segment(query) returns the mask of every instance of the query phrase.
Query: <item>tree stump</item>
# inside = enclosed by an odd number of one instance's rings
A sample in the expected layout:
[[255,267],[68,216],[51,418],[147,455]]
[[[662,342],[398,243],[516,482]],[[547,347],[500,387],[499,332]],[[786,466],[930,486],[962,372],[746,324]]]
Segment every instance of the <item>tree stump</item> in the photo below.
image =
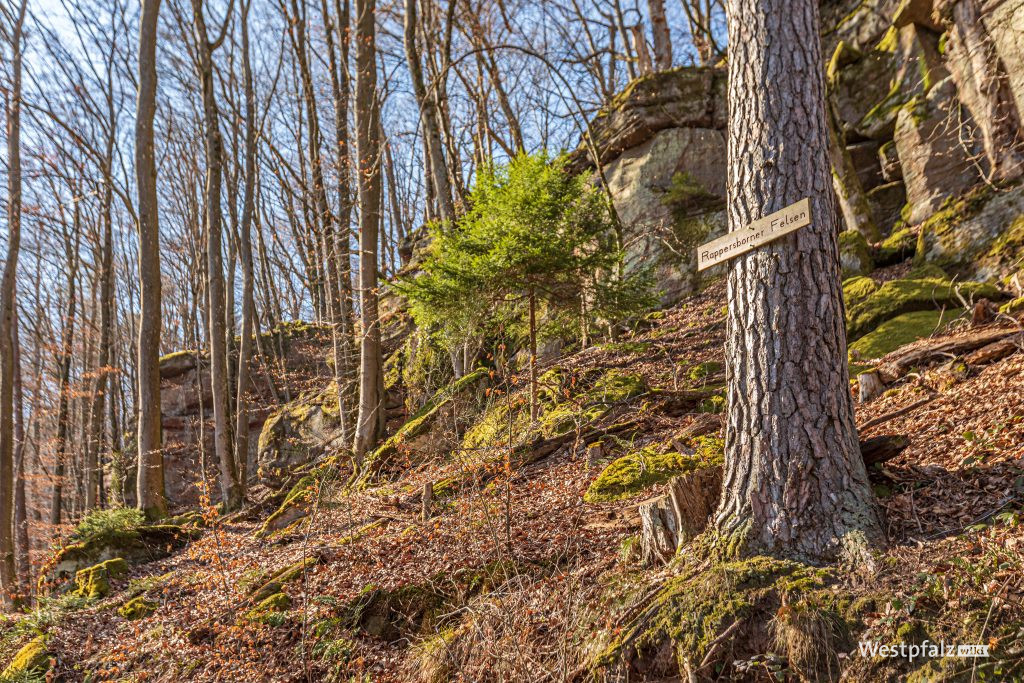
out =
[[715,465],[702,468],[670,480],[667,494],[643,503],[639,509],[641,520],[641,560],[646,565],[665,563],[675,554],[679,546],[689,541],[704,530],[718,503],[722,482],[722,466]]
[[859,402],[863,403],[869,401],[878,396],[886,389],[877,371],[868,371],[858,375]]
[[421,499],[422,507],[421,515],[422,521],[426,522],[431,518],[432,510],[432,504],[434,495],[433,486],[431,480],[424,483]]

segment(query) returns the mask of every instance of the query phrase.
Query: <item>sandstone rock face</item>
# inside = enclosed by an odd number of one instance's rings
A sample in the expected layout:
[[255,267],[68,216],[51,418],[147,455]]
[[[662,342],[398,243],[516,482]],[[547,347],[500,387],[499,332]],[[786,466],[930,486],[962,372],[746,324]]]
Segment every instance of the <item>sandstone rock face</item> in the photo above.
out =
[[[724,233],[726,222],[724,213],[715,206],[725,199],[725,139],[722,131],[702,128],[669,128],[661,131],[642,145],[630,149],[606,166],[605,175],[616,209],[625,228],[626,268],[654,267],[656,282],[665,303],[673,302],[692,289],[696,264],[693,249],[702,242]],[[675,178],[677,187],[681,178],[692,184],[696,193],[703,193],[707,199],[717,198],[718,202],[709,201],[711,211],[697,211],[690,217],[679,217],[673,209],[670,192]]]
[[691,290],[695,283],[695,246],[725,232],[726,221],[724,213],[726,145],[725,70],[713,68],[680,68],[635,80],[597,116],[590,126],[602,168],[598,169],[589,145],[585,142],[571,157],[570,168],[574,171],[592,171],[597,182],[602,176],[611,193],[615,208],[623,225],[623,241],[628,269],[651,267],[664,304],[670,304]]
[[926,222],[922,227],[915,256],[915,263],[932,263],[979,280],[998,281],[1004,286],[1019,293],[1021,285],[1022,259],[1024,255],[1024,186],[1019,186],[1006,190],[991,190],[983,187],[962,199],[952,202]]
[[923,221],[936,212],[950,196],[957,196],[978,183],[980,179],[977,167],[972,161],[973,156],[962,144],[957,124],[966,114],[956,98],[955,86],[950,78],[934,86],[926,96],[913,99],[901,108],[898,115],[894,138],[910,205],[909,221],[913,224]]
[[993,43],[999,59],[1008,75],[1009,84],[1015,100],[1018,112],[1024,112],[1024,0],[988,0],[982,4],[983,20]]
[[321,391],[304,395],[271,414],[264,423],[258,439],[258,475],[261,481],[272,487],[280,486],[294,468],[314,461],[341,438],[336,384],[332,382]]
[[[202,352],[182,351],[166,355],[160,360],[162,422],[166,494],[172,507],[192,507],[198,504],[204,492],[208,492],[213,503],[219,501],[218,466],[213,443],[212,397],[208,362]],[[273,355],[262,361],[257,358],[251,375],[248,471],[255,474],[257,463],[257,446],[264,422],[273,411],[277,400],[285,400],[312,386],[323,387],[323,378],[332,375],[326,363],[331,346],[330,333],[324,328],[299,322],[282,324],[275,330],[264,334],[260,341],[264,352]],[[129,480],[124,486],[130,504],[134,486]]]

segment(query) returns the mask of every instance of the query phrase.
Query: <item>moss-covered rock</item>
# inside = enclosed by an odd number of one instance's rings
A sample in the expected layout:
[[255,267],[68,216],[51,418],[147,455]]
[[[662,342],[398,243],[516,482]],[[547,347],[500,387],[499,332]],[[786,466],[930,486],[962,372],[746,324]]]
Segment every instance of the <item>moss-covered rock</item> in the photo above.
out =
[[110,580],[123,575],[128,572],[128,563],[122,558],[114,558],[78,571],[75,578],[76,586],[76,594],[89,599],[96,599],[104,597],[110,593]]
[[252,621],[267,621],[269,616],[287,611],[291,606],[292,602],[290,597],[286,594],[282,592],[277,592],[266,597],[255,606],[245,613],[245,618]]
[[724,440],[713,436],[702,436],[693,440],[694,454],[684,454],[676,452],[657,453],[657,445],[640,449],[617,459],[607,466],[591,484],[584,496],[585,501],[593,503],[613,501],[638,495],[653,486],[667,481],[673,477],[707,467],[721,466],[724,461]]
[[882,323],[904,313],[962,306],[960,297],[968,301],[986,298],[997,300],[1001,297],[1000,291],[992,285],[978,282],[966,282],[956,283],[948,280],[935,278],[892,280],[883,284],[866,298],[849,307],[847,311],[847,334],[849,340],[856,340],[875,329]]
[[76,575],[78,571],[115,558],[121,558],[129,564],[141,563],[163,558],[203,532],[194,526],[181,526],[170,524],[145,524],[140,511],[125,509],[111,509],[93,512],[83,519],[61,547],[44,563],[39,576],[39,589],[44,592]]
[[127,601],[118,608],[118,614],[128,620],[133,621],[142,619],[150,615],[155,612],[159,605],[155,602],[147,599],[143,596],[137,596]]
[[985,184],[977,189],[960,197],[950,199],[922,225],[915,253],[915,264],[933,263],[949,271],[980,279],[997,281],[1018,271],[1024,251],[1024,185],[996,192]]
[[964,309],[957,309],[917,311],[903,314],[882,323],[871,332],[849,345],[850,358],[856,360],[879,358],[903,346],[941,331],[946,324],[963,314]]
[[858,276],[844,280],[843,285],[843,296],[846,307],[848,309],[865,299],[872,294],[878,289],[878,285],[872,278],[864,276]]
[[[665,583],[638,618],[624,628],[608,635],[607,644],[595,657],[595,669],[626,675],[640,667],[649,675],[670,677],[683,675],[683,662],[698,665],[707,655],[712,643],[728,628],[733,627],[733,645],[722,648],[732,659],[762,653],[771,646],[768,624],[782,606],[825,590],[831,578],[827,571],[790,561],[757,556],[738,561],[714,563],[710,567],[698,561],[682,565],[676,575]],[[658,657],[666,649],[675,653],[675,657]]]
[[291,581],[299,577],[306,571],[319,563],[319,558],[315,556],[309,556],[304,559],[275,572],[257,588],[250,593],[248,600],[250,604],[258,605],[275,595],[281,593],[284,586]]
[[465,375],[439,391],[389,438],[367,458],[364,467],[364,473],[371,476],[378,474],[385,469],[403,452],[421,452],[428,455],[437,451],[441,447],[436,439],[429,438],[432,427],[442,413],[457,416],[478,400],[489,381],[490,375],[488,370],[481,368]]
[[877,266],[887,266],[902,262],[914,254],[917,244],[917,233],[909,228],[903,228],[895,231],[880,244],[875,251],[874,259]]
[[34,638],[21,648],[6,667],[0,674],[0,683],[25,683],[32,681],[41,680],[50,667],[51,656],[47,648],[46,636],[41,635]]
[[320,391],[306,393],[272,413],[265,422],[258,441],[258,474],[262,481],[270,486],[279,486],[297,468],[315,461],[342,436],[336,383],[332,382]]
[[1018,297],[1000,306],[999,311],[1000,313],[1008,315],[1016,315],[1024,311],[1024,297]]
[[863,235],[855,230],[847,230],[840,233],[839,238],[839,248],[840,262],[842,269],[842,276],[846,278],[869,273],[873,270],[874,266],[869,245]]

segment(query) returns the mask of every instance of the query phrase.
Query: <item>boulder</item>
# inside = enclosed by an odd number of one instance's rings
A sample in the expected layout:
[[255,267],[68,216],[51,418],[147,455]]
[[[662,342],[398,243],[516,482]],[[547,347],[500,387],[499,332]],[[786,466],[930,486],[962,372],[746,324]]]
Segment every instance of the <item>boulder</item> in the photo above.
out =
[[974,154],[962,145],[958,124],[967,113],[960,107],[952,80],[947,78],[933,87],[926,96],[915,97],[900,108],[896,120],[894,138],[902,170],[910,212],[907,218],[911,224],[920,223],[939,210],[948,197],[961,195],[980,181],[978,170],[972,160]]
[[258,477],[267,485],[273,487],[281,485],[291,472],[300,466],[316,461],[331,447],[339,445],[342,434],[336,384],[332,382],[319,392],[309,392],[283,406],[267,418],[258,439]]
[[626,268],[630,270],[654,265],[655,287],[662,292],[662,304],[671,304],[693,289],[696,266],[695,247],[725,232],[726,222],[723,208],[725,193],[725,137],[722,131],[704,128],[671,128],[660,131],[642,144],[628,150],[606,165],[604,173],[618,215],[623,224]]
[[858,275],[865,275],[874,269],[870,248],[863,235],[855,230],[845,230],[839,234],[839,253],[843,279]]
[[45,676],[50,667],[51,655],[47,648],[47,637],[43,635],[38,635],[22,647],[0,674],[0,683],[13,683],[46,680]]
[[902,181],[898,180],[875,187],[866,193],[869,207],[871,211],[872,218],[883,235],[891,233],[896,225],[900,220],[902,210],[906,203],[906,187]]
[[962,197],[950,199],[922,225],[914,262],[920,265],[929,263],[938,265],[949,271],[977,279],[1010,282],[1021,270],[1021,258],[1024,254],[1024,185],[1002,190],[993,190],[984,185]]
[[601,165],[610,162],[628,150],[644,144],[660,131],[671,128],[700,128],[724,130],[727,122],[726,95],[726,69],[714,67],[680,67],[675,69],[650,74],[633,80],[601,110],[589,126],[590,144],[586,140],[570,157],[567,169],[575,174],[596,168],[592,149],[596,149]]

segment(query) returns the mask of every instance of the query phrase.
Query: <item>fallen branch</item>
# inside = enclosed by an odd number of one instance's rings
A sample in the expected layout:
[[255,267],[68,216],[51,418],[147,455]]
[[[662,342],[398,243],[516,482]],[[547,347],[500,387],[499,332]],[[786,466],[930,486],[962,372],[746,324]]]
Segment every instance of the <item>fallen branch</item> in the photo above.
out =
[[936,399],[939,395],[934,395],[929,397],[921,399],[903,408],[883,415],[873,419],[858,427],[858,431],[861,432],[902,416],[927,404]]

